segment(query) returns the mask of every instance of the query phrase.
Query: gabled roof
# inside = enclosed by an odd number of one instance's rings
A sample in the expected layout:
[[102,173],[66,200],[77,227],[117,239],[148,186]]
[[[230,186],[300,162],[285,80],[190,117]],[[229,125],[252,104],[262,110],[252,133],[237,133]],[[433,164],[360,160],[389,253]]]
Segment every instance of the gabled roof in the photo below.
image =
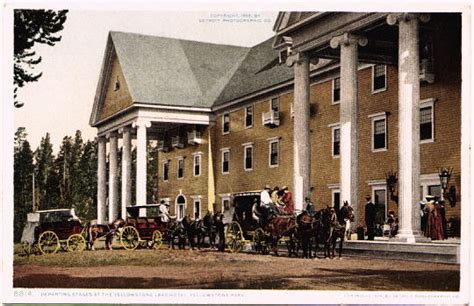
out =
[[111,32],[110,36],[134,102],[179,106],[203,107],[208,108],[212,107],[214,101],[248,52],[249,48],[215,44],[168,38],[118,32]]
[[285,65],[279,65],[278,60],[278,51],[272,48],[273,37],[251,48],[244,59],[215,102],[213,106],[218,106],[238,98],[248,95],[289,80],[293,78],[293,70]]

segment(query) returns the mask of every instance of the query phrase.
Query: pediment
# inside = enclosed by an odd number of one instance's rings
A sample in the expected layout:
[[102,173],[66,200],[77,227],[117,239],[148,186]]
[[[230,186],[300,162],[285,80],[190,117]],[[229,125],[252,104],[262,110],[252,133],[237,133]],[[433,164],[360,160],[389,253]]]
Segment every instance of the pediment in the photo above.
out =
[[96,96],[94,104],[94,110],[91,117],[91,125],[110,117],[127,108],[133,104],[133,100],[122,68],[118,57],[110,40],[109,40],[104,60],[101,74],[100,74]]

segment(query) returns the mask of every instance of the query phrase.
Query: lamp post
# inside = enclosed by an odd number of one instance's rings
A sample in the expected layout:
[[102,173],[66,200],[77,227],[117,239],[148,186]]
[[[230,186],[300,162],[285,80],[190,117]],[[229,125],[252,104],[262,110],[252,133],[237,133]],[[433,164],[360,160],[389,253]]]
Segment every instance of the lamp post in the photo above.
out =
[[395,195],[395,191],[398,180],[397,176],[397,172],[395,172],[392,170],[386,173],[386,179],[387,189],[389,190],[390,194],[390,198],[398,204],[398,195]]
[[449,187],[449,191],[448,192],[449,181],[452,175],[453,170],[452,166],[451,168],[442,168],[438,169],[438,172],[440,180],[441,190],[442,188],[441,197],[443,201],[446,196],[451,206],[454,207],[456,203],[456,190],[455,186],[453,186]]

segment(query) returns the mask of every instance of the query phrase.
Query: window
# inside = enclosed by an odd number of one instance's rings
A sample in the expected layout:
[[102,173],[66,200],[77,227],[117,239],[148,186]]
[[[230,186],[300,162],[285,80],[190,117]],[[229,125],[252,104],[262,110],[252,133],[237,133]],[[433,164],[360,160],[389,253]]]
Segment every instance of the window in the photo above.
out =
[[178,157],[177,173],[177,177],[178,179],[182,179],[184,176],[184,159],[185,158],[181,157],[179,159]]
[[222,133],[224,134],[228,134],[230,131],[230,117],[229,113],[225,113],[227,114],[223,114],[222,119]]
[[229,165],[230,157],[230,151],[229,149],[225,149],[223,150],[222,151],[222,173],[225,174],[229,173],[230,169],[230,163]]
[[222,202],[223,211],[228,211],[230,208],[230,198],[224,198],[223,197]]
[[428,195],[437,196],[437,197],[441,197],[441,185],[429,185],[428,188]]
[[279,164],[279,140],[277,139],[275,140],[271,140],[269,144],[269,166],[272,167],[277,167]]
[[193,200],[194,214],[194,218],[201,218],[201,200],[198,198],[197,198]]
[[118,76],[116,76],[116,80],[114,86],[114,91],[118,91],[120,88],[120,82]]
[[194,164],[194,168],[193,166],[194,172],[194,176],[200,176],[201,172],[201,155],[199,154],[195,154],[193,158]]
[[384,65],[374,65],[372,68],[372,92],[374,93],[386,90],[386,66]]
[[163,164],[163,181],[168,181],[169,179],[169,161],[164,161]]
[[433,133],[433,107],[434,106],[431,105],[427,106],[422,106],[420,109],[420,141],[427,140],[434,140]]
[[177,218],[178,220],[182,220],[185,217],[186,213],[186,200],[184,196],[183,195],[179,195],[176,200],[176,210]]
[[340,191],[337,189],[333,189],[332,192],[332,205],[335,209],[337,213],[340,209]]
[[336,126],[332,128],[332,153],[333,157],[338,157],[340,154],[340,130],[339,126]]
[[338,104],[340,101],[340,78],[337,78],[333,79],[333,101],[332,99],[333,104]]
[[245,109],[245,127],[247,128],[251,128],[253,125],[253,105],[251,106],[247,106]]
[[271,110],[276,111],[274,112],[279,112],[279,98],[277,97],[271,99]]
[[248,171],[253,170],[253,145],[245,145],[244,148],[244,170]]

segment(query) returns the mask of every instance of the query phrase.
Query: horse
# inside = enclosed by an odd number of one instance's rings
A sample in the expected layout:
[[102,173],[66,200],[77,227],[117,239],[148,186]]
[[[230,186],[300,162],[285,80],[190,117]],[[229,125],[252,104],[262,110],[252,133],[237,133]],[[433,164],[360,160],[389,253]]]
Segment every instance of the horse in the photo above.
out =
[[354,220],[354,211],[353,207],[349,205],[347,201],[344,201],[344,205],[343,206],[340,210],[338,219],[339,223],[345,226],[345,236],[347,240],[350,240],[351,230],[351,224]]
[[191,249],[195,249],[196,243],[195,238],[197,238],[197,248],[200,249],[201,245],[201,241],[203,233],[203,231],[201,223],[202,221],[195,220],[191,220],[189,216],[185,216],[181,221],[181,223],[187,236],[189,244]]
[[212,250],[216,247],[215,244],[217,234],[216,223],[216,214],[214,214],[209,211],[208,211],[200,223],[201,235],[200,234],[201,242],[199,243],[203,244],[204,242],[205,237],[208,237],[209,241],[209,245]]
[[[297,240],[297,241],[301,243],[301,247],[303,251],[303,258],[312,258],[312,240],[315,239],[316,241],[315,257],[316,255],[319,242],[319,236],[321,228],[321,223],[320,212],[314,218],[305,211],[304,211],[296,217],[296,221],[297,225],[296,230],[294,236]],[[296,257],[298,254],[298,244],[295,253]]]
[[270,242],[271,248],[275,255],[275,256],[279,256],[278,251],[278,242],[282,236],[287,236],[291,237],[295,233],[296,225],[296,221],[293,215],[277,215],[269,220],[265,226],[265,232],[270,233]]
[[322,234],[324,245],[324,254],[325,258],[331,258],[331,249],[332,251],[332,258],[334,258],[334,254],[337,241],[337,239],[340,239],[339,248],[338,253],[341,258],[343,242],[345,237],[345,226],[340,225],[335,215],[334,208],[332,207],[328,207],[323,209],[321,218],[322,228],[321,232]]
[[175,222],[169,222],[168,225],[167,230],[167,234],[165,238],[168,242],[171,249],[174,249],[175,243],[177,238],[177,240],[179,249],[183,249],[185,248],[186,240],[186,233],[182,224],[179,222],[173,221]]
[[94,250],[94,243],[98,238],[105,237],[105,246],[107,250],[112,250],[111,245],[113,241],[113,238],[117,230],[125,225],[125,220],[118,218],[111,223],[107,225],[101,224],[93,224],[89,223],[85,229],[87,245],[87,250]]

